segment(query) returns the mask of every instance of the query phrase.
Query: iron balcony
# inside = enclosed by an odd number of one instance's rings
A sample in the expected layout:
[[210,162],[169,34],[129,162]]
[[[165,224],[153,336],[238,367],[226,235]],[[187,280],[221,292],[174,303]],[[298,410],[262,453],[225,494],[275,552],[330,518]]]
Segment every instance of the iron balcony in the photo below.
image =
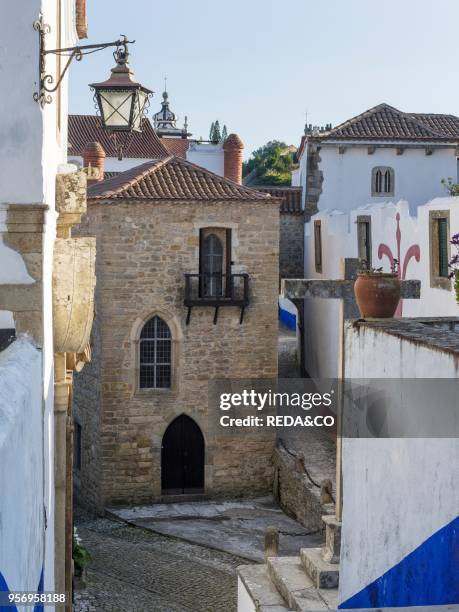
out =
[[184,304],[188,309],[186,325],[190,324],[191,308],[196,307],[209,306],[215,308],[214,320],[214,324],[217,323],[219,307],[235,306],[240,308],[240,323],[242,323],[245,309],[249,302],[249,276],[246,272],[236,274],[185,274],[185,295]]

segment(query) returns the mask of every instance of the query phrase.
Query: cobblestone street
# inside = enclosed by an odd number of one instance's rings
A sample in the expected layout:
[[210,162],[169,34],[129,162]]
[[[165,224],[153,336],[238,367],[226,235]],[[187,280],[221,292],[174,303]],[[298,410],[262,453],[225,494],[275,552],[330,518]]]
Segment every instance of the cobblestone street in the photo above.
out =
[[180,612],[193,611],[200,612],[230,612],[236,610],[237,596],[236,566],[248,563],[245,559],[226,553],[213,550],[105,518],[98,518],[79,512],[75,515],[75,523],[82,541],[91,553],[92,559],[87,572],[87,585],[85,590],[76,592],[74,612]]

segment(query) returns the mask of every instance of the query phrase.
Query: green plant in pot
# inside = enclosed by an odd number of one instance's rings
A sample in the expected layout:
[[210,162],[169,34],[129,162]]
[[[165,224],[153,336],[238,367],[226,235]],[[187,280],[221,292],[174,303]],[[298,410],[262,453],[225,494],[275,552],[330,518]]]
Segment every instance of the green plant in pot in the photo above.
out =
[[451,238],[450,244],[455,248],[456,252],[452,257],[449,263],[449,267],[451,270],[449,277],[453,282],[453,286],[455,290],[456,298],[457,303],[459,304],[459,233],[457,233]]
[[354,291],[358,307],[363,318],[392,318],[396,311],[400,298],[401,286],[398,271],[398,261],[394,258],[391,268],[391,272],[383,272],[382,268],[377,269],[369,267],[366,261],[362,260],[362,266],[357,274],[357,278],[354,285]]

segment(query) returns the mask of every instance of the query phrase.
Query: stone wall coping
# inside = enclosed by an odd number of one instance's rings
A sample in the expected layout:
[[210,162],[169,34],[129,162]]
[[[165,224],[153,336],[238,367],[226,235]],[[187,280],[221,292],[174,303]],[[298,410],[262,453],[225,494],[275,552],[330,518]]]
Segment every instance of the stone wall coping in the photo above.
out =
[[[293,300],[315,297],[337,299],[354,299],[354,280],[348,280],[338,279],[334,280],[326,279],[282,279],[282,287],[281,291],[282,297]],[[403,280],[401,283],[401,299],[420,299],[421,282],[418,280]]]
[[359,319],[352,321],[347,324],[355,329],[365,328],[391,335],[414,344],[452,355],[457,360],[459,360],[459,316],[457,317],[423,317],[392,319]]

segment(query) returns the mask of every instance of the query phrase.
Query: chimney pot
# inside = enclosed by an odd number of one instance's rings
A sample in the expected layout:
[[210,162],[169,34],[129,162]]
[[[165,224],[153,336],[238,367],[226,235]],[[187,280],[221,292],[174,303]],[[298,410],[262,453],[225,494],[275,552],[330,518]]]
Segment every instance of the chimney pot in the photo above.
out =
[[230,134],[223,144],[224,158],[224,176],[229,179],[239,184],[242,184],[242,168],[244,144],[237,134]]
[[96,182],[104,181],[104,167],[106,154],[103,148],[99,142],[95,141],[87,144],[83,153],[83,159],[84,167],[88,167],[97,168],[99,172],[99,177],[96,179],[88,179],[88,184],[92,184]]

